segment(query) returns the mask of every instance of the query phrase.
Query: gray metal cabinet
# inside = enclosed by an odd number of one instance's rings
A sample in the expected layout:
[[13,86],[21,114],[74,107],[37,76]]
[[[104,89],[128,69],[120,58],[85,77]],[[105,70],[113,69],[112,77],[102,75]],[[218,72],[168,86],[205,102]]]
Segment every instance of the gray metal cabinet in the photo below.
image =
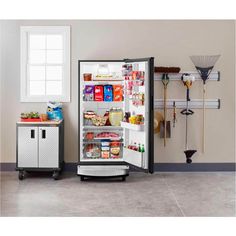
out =
[[58,180],[59,173],[62,169],[64,158],[63,154],[64,150],[64,121],[58,122],[40,122],[36,123],[20,122],[17,123],[17,135],[16,166],[16,170],[19,170],[19,179],[23,179],[25,175],[25,171],[53,171],[53,178]]
[[18,167],[38,167],[38,127],[18,127]]
[[40,168],[52,168],[59,167],[58,156],[59,158],[59,128],[57,127],[39,127],[39,143],[38,160],[39,160],[38,164]]

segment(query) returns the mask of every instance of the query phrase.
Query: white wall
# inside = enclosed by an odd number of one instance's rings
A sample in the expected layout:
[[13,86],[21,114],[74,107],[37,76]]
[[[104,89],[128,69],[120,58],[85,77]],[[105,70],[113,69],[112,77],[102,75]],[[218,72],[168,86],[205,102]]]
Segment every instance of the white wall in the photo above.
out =
[[[113,59],[132,58],[154,56],[156,65],[163,66],[180,66],[182,70],[195,70],[189,58],[191,54],[221,54],[221,59],[217,62],[215,70],[221,70],[221,82],[208,82],[207,87],[207,98],[221,98],[222,105],[220,110],[207,110],[206,125],[206,154],[201,153],[202,121],[201,110],[196,111],[190,122],[191,127],[189,141],[191,147],[200,151],[194,156],[195,162],[234,162],[234,122],[235,114],[234,110],[235,76],[235,59],[234,55],[235,49],[235,21],[229,21],[101,21],[34,21],[1,21],[2,51],[1,55],[3,59],[1,79],[2,84],[1,95],[1,120],[2,128],[1,133],[2,143],[1,150],[2,158],[1,162],[15,162],[15,123],[19,118],[19,114],[25,111],[36,110],[44,113],[47,105],[43,103],[20,103],[20,25],[71,25],[71,63],[71,98],[71,103],[64,104],[65,122],[65,162],[76,162],[78,158],[78,80],[77,63],[78,59]],[[155,162],[185,162],[184,151],[184,118],[178,112],[178,122],[176,127],[172,132],[172,139],[168,140],[167,147],[163,148],[163,141],[156,135],[155,140]],[[170,82],[168,89],[168,98],[185,98],[185,89],[180,82]],[[191,98],[201,98],[202,85],[200,81],[194,84],[191,93]],[[160,82],[155,82],[155,98],[162,98],[162,86]],[[168,118],[171,119],[171,111]]]

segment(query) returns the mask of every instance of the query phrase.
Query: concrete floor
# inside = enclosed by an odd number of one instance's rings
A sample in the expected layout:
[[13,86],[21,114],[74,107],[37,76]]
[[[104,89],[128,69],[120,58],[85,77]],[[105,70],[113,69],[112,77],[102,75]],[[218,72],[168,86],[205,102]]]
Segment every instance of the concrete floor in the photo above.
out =
[[112,181],[93,181],[80,182],[80,178],[71,173],[64,173],[61,180],[55,181],[47,175],[31,175],[22,181],[19,181],[17,172],[1,172],[1,216],[235,216],[235,173],[230,172],[200,173],[157,173],[150,175],[135,172],[131,173],[126,182]]

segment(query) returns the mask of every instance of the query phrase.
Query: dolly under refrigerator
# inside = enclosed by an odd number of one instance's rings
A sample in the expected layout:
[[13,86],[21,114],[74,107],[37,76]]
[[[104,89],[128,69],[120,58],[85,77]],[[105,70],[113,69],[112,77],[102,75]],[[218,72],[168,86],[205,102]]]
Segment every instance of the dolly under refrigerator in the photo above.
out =
[[77,168],[77,173],[83,181],[87,177],[120,177],[125,180],[131,166],[148,173],[153,173],[154,152],[153,141],[153,105],[154,83],[154,57],[139,59],[109,60],[81,60],[78,62],[79,90],[79,125],[80,129],[79,150],[79,162]]

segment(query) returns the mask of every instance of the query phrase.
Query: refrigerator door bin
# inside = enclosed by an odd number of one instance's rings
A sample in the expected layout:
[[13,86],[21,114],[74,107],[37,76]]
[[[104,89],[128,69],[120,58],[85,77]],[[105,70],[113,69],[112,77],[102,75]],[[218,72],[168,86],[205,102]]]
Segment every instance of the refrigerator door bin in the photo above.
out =
[[121,126],[121,127],[132,130],[139,131],[144,131],[144,125],[139,125],[133,124],[126,122],[120,122]]
[[124,161],[132,165],[142,168],[144,168],[144,163],[145,153],[140,152],[130,149],[124,147],[123,150],[123,155]]

